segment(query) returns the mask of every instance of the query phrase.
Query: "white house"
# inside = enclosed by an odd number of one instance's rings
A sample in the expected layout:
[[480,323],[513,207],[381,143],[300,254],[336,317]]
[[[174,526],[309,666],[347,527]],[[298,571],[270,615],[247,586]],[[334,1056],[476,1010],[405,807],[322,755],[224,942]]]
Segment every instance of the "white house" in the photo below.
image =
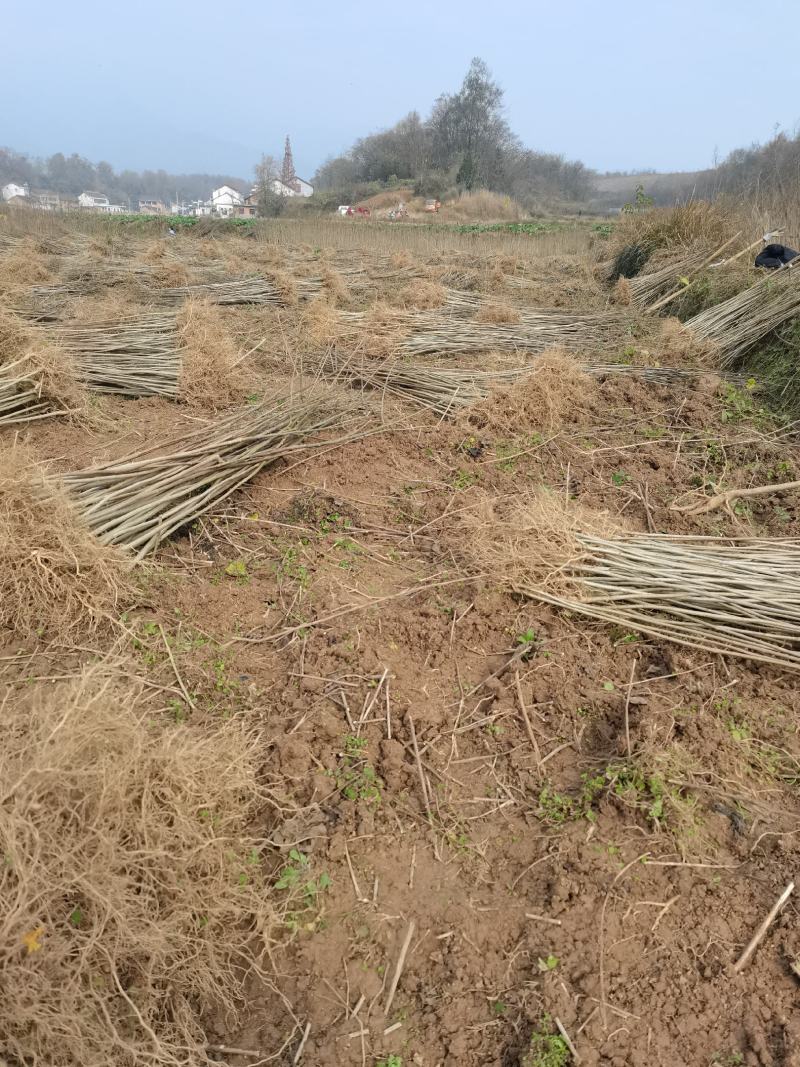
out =
[[212,191],[211,198],[211,206],[213,213],[222,216],[228,216],[234,213],[234,209],[242,205],[244,201],[243,195],[236,190],[228,186],[223,186]]
[[19,183],[11,182],[2,187],[2,197],[4,201],[7,201],[14,197],[24,197],[28,195],[28,190],[27,185],[17,184]]
[[109,211],[109,198],[105,195],[97,192],[85,191],[78,196],[78,202],[81,207],[86,208],[103,211]]
[[196,200],[191,202],[188,206],[186,213],[191,216],[200,217],[210,216],[211,212],[211,205],[209,201]]
[[285,183],[281,180],[276,178],[270,182],[270,187],[275,194],[288,197],[307,197],[312,195],[313,191],[313,186],[301,179],[295,177],[290,184]]

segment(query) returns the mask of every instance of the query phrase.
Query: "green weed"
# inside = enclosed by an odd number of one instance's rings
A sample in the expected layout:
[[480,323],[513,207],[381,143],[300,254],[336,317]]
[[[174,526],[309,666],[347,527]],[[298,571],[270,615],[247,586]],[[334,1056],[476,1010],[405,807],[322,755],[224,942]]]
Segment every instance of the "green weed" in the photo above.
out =
[[239,584],[246,584],[251,579],[246,564],[241,560],[237,559],[228,563],[225,568],[225,575],[236,579]]
[[475,484],[477,477],[474,473],[466,470],[462,468],[458,470],[453,479],[453,485],[456,490],[464,490]]
[[330,876],[325,872],[321,873],[318,878],[309,877],[310,871],[310,861],[307,855],[293,847],[289,854],[289,863],[283,868],[274,884],[275,888],[279,890],[300,891],[309,906],[315,902],[318,894],[329,888],[331,884]]
[[345,737],[344,752],[340,757],[338,765],[333,775],[337,787],[345,798],[352,801],[363,801],[367,803],[378,804],[381,800],[383,784],[372,765],[366,759],[366,739],[351,735]]
[[528,1050],[520,1061],[521,1067],[565,1067],[569,1063],[570,1055],[569,1048],[561,1036],[552,1032],[552,1024],[549,1016],[545,1016],[542,1020],[538,1029],[534,1031],[531,1037]]

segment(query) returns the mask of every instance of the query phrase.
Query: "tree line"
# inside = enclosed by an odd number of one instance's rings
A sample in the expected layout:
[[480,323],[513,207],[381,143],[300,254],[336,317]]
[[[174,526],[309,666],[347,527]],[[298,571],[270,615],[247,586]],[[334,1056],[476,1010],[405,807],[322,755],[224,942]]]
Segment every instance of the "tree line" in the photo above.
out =
[[413,182],[416,194],[440,198],[457,189],[469,191],[479,188],[509,194],[529,208],[554,199],[580,201],[592,195],[594,173],[579,161],[566,161],[563,156],[527,149],[510,128],[503,114],[503,92],[482,60],[474,58],[458,92],[441,94],[425,120],[414,110],[390,128],[361,138],[343,155],[328,159],[318,170],[313,181],[317,190],[336,190],[353,198],[371,185],[388,185],[396,181]]
[[800,132],[792,136],[779,132],[764,145],[757,144],[733,150],[725,159],[714,168],[702,173],[698,182],[698,191],[705,196],[726,195],[759,200],[764,198],[797,199],[798,182],[800,178]]
[[58,152],[44,159],[39,159],[16,152],[9,148],[0,148],[0,186],[8,182],[27,183],[30,187],[51,190],[65,196],[77,197],[82,191],[95,191],[107,195],[111,201],[134,207],[139,199],[158,199],[169,205],[177,196],[181,200],[207,199],[212,189],[226,184],[248,193],[251,184],[239,178],[221,174],[172,174],[162,169],[138,171],[127,169],[116,172],[110,163],[103,161],[95,164],[75,153],[68,156]]

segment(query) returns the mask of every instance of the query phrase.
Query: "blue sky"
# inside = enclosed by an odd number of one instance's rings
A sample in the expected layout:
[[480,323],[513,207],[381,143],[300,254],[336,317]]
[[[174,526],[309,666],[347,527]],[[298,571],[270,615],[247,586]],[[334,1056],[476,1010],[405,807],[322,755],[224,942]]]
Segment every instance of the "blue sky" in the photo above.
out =
[[71,151],[121,167],[223,172],[249,177],[262,151],[280,156],[286,132],[291,134],[298,174],[309,177],[326,156],[340,153],[358,136],[389,125],[413,108],[425,115],[437,94],[457,88],[473,55],[482,56],[506,91],[506,118],[528,146],[577,158],[598,169],[697,169],[738,146],[768,139],[777,125],[791,132],[800,118],[800,68],[792,54],[800,35],[800,4],[795,0],[560,0],[515,0],[505,3],[442,0],[425,5],[299,0],[298,4],[231,0],[142,0],[135,4],[43,0],[33,9],[9,2],[2,13],[1,99],[7,102],[0,125],[0,144],[36,154]]

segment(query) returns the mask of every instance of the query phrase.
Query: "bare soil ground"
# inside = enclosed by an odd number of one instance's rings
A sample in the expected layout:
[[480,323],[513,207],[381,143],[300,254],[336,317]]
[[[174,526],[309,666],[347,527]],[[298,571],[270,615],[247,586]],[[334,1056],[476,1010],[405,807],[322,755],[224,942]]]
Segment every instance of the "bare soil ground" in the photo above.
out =
[[[782,483],[798,476],[798,451],[753,397],[708,375],[690,382],[653,386],[633,377],[561,378],[552,372],[443,419],[410,404],[364,392],[363,400],[381,433],[267,469],[234,496],[162,546],[137,572],[138,595],[119,626],[80,640],[0,634],[0,679],[12,704],[32,680],[68,676],[110,649],[129,658],[137,675],[163,690],[162,729],[216,729],[233,718],[256,732],[263,799],[249,833],[260,842],[255,859],[276,917],[264,973],[250,976],[236,1013],[195,1003],[210,1059],[230,1064],[557,1067],[573,1061],[555,1021],[566,1031],[583,1065],[799,1067],[800,984],[791,967],[800,957],[797,896],[792,898],[747,966],[737,974],[732,965],[800,864],[800,747],[796,677],[773,667],[714,655],[588,620],[521,597],[484,558],[494,512],[545,490],[634,531],[800,537],[797,496],[781,493],[695,517],[671,509],[719,486]],[[343,286],[324,285],[326,305],[357,310],[393,295],[412,267],[439,283],[445,270],[466,272],[481,298],[515,307],[603,308],[607,301],[588,260],[476,263],[473,252],[433,264],[410,256],[400,264],[369,250],[357,257],[286,247],[269,252],[290,279],[311,275],[322,258]],[[3,452],[17,435],[55,473],[115,458],[212,416],[161,397],[135,400],[97,397],[88,416],[0,430]],[[266,338],[244,364],[252,394],[264,395],[314,357],[302,306],[219,309],[241,354]],[[682,362],[654,330],[621,343],[617,358],[629,362]],[[231,237],[214,245],[243,274],[266,270],[261,244]],[[169,251],[197,279],[206,256],[189,236],[176,239]],[[486,353],[471,364],[488,370],[531,358]],[[346,270],[355,260],[370,285],[361,293]],[[40,253],[49,272],[58,277],[62,257]],[[131,262],[146,255],[134,242],[124,252]],[[231,926],[230,944],[251,935]]]

